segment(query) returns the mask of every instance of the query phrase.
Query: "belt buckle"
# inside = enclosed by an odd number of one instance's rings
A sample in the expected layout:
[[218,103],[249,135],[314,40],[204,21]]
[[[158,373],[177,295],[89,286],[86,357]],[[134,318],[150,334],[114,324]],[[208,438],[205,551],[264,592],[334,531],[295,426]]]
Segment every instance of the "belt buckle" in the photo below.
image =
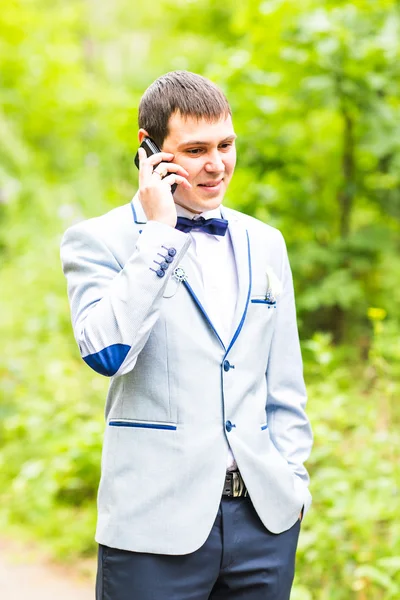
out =
[[239,472],[238,471],[234,471],[233,473],[232,471],[232,479],[233,497],[237,497],[241,496],[243,490],[243,486],[241,477]]
[[247,496],[248,493],[243,480],[239,471],[230,471],[226,473],[225,479],[225,483],[223,495],[230,497],[236,497]]

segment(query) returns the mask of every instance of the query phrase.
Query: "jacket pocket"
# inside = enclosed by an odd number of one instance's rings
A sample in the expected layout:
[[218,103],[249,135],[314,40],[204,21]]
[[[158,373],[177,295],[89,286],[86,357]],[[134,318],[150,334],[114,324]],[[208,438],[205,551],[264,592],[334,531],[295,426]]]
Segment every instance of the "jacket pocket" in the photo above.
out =
[[268,300],[264,297],[254,297],[252,298],[251,299],[251,303],[256,304],[264,304],[270,306],[276,306],[276,301],[272,301]]
[[164,422],[137,421],[129,419],[114,419],[109,421],[108,425],[112,427],[122,427],[141,428],[148,429],[171,430],[177,430],[177,425],[172,423]]

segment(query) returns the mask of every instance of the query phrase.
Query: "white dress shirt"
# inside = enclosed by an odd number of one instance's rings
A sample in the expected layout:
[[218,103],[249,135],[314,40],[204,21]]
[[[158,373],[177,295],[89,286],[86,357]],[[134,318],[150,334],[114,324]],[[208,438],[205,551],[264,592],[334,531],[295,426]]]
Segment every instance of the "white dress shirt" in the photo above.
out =
[[[192,230],[189,234],[193,240],[187,252],[195,268],[196,274],[203,287],[206,306],[204,307],[221,339],[227,347],[233,335],[233,322],[238,293],[238,278],[233,249],[228,227],[225,236],[219,236],[200,230]],[[195,215],[183,207],[176,205],[177,215],[191,219],[202,216],[206,219],[221,218],[221,213],[219,208],[201,213],[201,215]],[[227,470],[235,470],[238,466],[230,449],[227,464]]]

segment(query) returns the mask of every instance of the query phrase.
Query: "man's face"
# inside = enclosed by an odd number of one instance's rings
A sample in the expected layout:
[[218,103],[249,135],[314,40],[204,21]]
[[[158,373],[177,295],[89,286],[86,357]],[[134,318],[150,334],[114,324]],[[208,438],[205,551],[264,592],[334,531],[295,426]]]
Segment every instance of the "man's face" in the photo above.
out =
[[192,186],[190,190],[178,186],[174,194],[175,203],[184,207],[195,213],[199,213],[217,208],[221,204],[234,171],[236,160],[235,136],[231,117],[222,116],[220,120],[210,123],[203,119],[198,120],[191,117],[184,117],[175,112],[169,119],[168,127],[169,133],[163,142],[162,151],[174,153],[173,162],[178,164],[185,168],[189,175],[188,179]]

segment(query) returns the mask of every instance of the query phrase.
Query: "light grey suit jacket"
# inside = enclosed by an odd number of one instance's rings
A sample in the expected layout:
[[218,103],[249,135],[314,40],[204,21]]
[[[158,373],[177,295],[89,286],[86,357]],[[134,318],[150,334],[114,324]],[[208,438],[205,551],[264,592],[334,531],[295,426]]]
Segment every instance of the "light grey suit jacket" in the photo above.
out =
[[[278,230],[248,216],[221,206],[223,216],[228,220],[238,274],[239,291],[231,341],[226,348],[207,314],[200,283],[195,279],[187,252],[191,239],[189,235],[157,222],[147,222],[141,204],[136,197],[131,203],[69,228],[62,241],[61,256],[67,282],[75,336],[83,358],[94,370],[111,377],[106,406],[106,422],[98,503],[97,542],[113,547],[133,551],[169,554],[191,553],[204,543],[215,520],[224,482],[229,444],[232,449],[257,513],[268,529],[276,534],[293,526],[303,506],[306,513],[311,501],[307,472],[303,465],[310,452],[313,436],[304,410],[306,401],[291,274],[284,241]],[[186,280],[180,282],[173,272],[179,265]]]

